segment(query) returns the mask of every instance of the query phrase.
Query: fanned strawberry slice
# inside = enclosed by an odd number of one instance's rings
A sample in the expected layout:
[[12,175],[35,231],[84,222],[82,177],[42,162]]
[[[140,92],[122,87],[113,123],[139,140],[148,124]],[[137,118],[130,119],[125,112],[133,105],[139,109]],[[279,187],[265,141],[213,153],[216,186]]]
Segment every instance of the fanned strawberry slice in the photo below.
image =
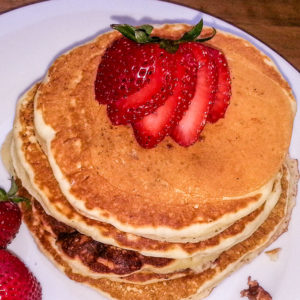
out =
[[148,66],[153,70],[149,78],[142,88],[133,93],[110,103],[107,108],[108,115],[113,125],[126,124],[140,120],[145,116],[150,114],[156,110],[159,106],[163,105],[171,93],[172,93],[174,82],[171,75],[173,73],[174,65],[174,60],[173,55],[160,48],[158,44],[148,44],[143,46],[143,52],[148,53],[148,57],[152,55],[152,65]]
[[216,94],[214,103],[209,112],[208,117],[208,122],[214,123],[224,116],[230,101],[231,93],[231,83],[230,74],[227,61],[223,53],[219,50],[208,47],[210,55],[212,56],[217,68],[218,76],[218,81]]
[[174,56],[174,62],[177,67],[172,76],[172,77],[175,82],[172,95],[167,98],[166,102],[153,113],[146,116],[141,120],[132,124],[136,138],[140,145],[145,148],[154,148],[166,135],[170,134],[173,129],[181,119],[189,104],[194,94],[197,77],[197,63],[191,50],[186,48],[185,45],[181,45]]
[[[126,38],[120,38],[113,43],[105,52],[102,57],[99,65],[95,82],[95,93],[97,101],[103,104],[108,104],[135,93],[142,89],[146,85],[149,83],[153,75],[158,70],[154,70],[156,66],[155,61],[158,59],[154,56],[159,52],[150,44],[145,45],[139,44]],[[162,80],[156,84],[162,85]]]
[[171,135],[176,142],[182,146],[190,146],[198,140],[201,132],[205,125],[208,113],[214,101],[217,82],[217,74],[215,64],[206,47],[200,44],[193,43],[189,43],[189,45],[198,62],[200,67],[197,73],[197,80],[195,93],[187,110],[179,123],[174,129]]

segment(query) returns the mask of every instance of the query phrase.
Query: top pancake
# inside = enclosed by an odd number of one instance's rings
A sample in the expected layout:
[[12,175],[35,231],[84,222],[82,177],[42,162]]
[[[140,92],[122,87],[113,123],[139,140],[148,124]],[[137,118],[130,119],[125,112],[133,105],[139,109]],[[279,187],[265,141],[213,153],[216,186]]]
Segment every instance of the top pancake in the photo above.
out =
[[[183,236],[192,238],[209,231],[213,231],[225,227],[254,210],[263,202],[262,194],[266,186],[272,186],[272,181],[281,166],[288,149],[291,135],[295,103],[288,86],[269,59],[247,41],[224,33],[218,32],[210,44],[224,52],[229,64],[232,80],[232,99],[225,118],[214,124],[207,124],[202,134],[202,139],[191,147],[186,148],[179,146],[167,138],[155,148],[150,150],[141,148],[135,140],[132,129],[128,126],[112,126],[106,114],[106,107],[95,102],[94,83],[98,65],[105,50],[120,34],[113,32],[101,36],[89,43],[73,50],[57,59],[50,69],[35,98],[35,126],[37,134],[47,154],[51,167],[63,193],[71,204],[82,213],[92,218],[110,223],[123,231],[173,241],[180,241]],[[155,30],[155,34],[171,37],[178,37],[189,27],[184,25],[167,25]]]

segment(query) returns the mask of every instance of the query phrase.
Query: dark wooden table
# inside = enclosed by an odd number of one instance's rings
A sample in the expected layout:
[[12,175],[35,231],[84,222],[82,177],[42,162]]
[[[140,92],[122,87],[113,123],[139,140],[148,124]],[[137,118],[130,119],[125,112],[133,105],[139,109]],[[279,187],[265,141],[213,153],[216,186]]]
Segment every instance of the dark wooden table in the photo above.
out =
[[[244,30],[259,39],[272,48],[287,60],[296,68],[300,71],[300,0],[218,0],[167,0],[165,1],[179,4],[193,8],[220,18]],[[0,14],[19,7],[34,3],[45,1],[46,0],[0,0]]]

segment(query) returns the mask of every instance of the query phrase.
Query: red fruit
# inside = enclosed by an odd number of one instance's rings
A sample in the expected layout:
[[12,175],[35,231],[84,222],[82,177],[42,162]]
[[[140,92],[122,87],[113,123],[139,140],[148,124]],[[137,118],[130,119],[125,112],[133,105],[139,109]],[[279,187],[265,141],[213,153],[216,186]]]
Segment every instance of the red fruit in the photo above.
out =
[[[0,248],[5,248],[13,239],[18,232],[21,224],[21,213],[19,207],[15,203],[7,201],[2,202],[1,200],[0,205]],[[1,296],[0,299],[2,299]]]
[[0,300],[38,300],[42,299],[42,294],[41,287],[39,283],[35,277],[20,260],[9,252],[5,250],[0,250]]
[[[144,85],[148,84],[155,70],[153,55],[148,56],[148,53],[145,53],[143,45],[134,42],[126,38],[122,38],[117,40],[107,49],[102,58],[99,66],[95,83],[95,90],[96,98],[100,103],[107,104],[112,103],[120,99],[135,93],[141,89]],[[148,44],[146,48],[149,48]]]
[[177,40],[167,39],[152,35],[153,26],[146,24],[136,27],[126,24],[114,24],[110,26],[117,30],[126,37],[116,40],[105,52],[100,63],[95,84],[96,99],[103,104],[107,104],[107,112],[112,124],[118,125],[131,123],[137,140],[143,148],[151,148],[155,146],[167,135],[171,135],[176,142],[183,146],[189,146],[196,142],[207,120],[214,122],[223,117],[229,102],[230,94],[230,78],[226,60],[222,53],[200,44],[214,37],[216,31],[213,27],[211,35],[203,37],[200,36],[203,26],[203,20],[199,21],[196,25],[186,32]]
[[217,73],[214,61],[208,53],[207,47],[204,46],[198,43],[188,43],[199,64],[199,68],[197,74],[196,90],[188,109],[178,124],[174,129],[171,135],[174,140],[179,144],[183,146],[190,146],[198,140],[201,132],[205,125],[208,113],[214,101],[217,83]]
[[107,109],[109,117],[114,125],[125,124],[138,120],[151,113],[158,107],[164,103],[172,90],[171,69],[173,65],[170,58],[171,54],[160,48],[158,44],[139,44],[125,38],[121,38],[115,42],[105,53],[99,66],[95,85],[96,99],[101,103],[109,104]]
[[226,111],[229,104],[230,99],[231,95],[231,83],[230,74],[228,66],[227,61],[224,55],[221,51],[211,48],[209,48],[209,52],[213,58],[217,68],[218,76],[218,80],[217,89],[215,97],[215,101],[209,112],[208,117],[209,122],[213,123],[224,117]]
[[154,147],[167,135],[171,133],[173,129],[181,119],[189,104],[194,94],[197,75],[197,63],[193,54],[190,49],[187,49],[184,45],[180,45],[178,51],[173,55],[174,63],[177,67],[172,75],[172,77],[175,82],[172,95],[167,98],[166,102],[153,113],[145,117],[141,120],[132,124],[136,138],[140,145],[145,148],[150,148]]

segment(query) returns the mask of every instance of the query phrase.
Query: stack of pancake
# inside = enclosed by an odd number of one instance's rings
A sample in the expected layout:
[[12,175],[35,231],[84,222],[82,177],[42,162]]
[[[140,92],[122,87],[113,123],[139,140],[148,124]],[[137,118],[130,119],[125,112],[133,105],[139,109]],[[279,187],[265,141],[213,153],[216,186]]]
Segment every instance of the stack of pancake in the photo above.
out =
[[[287,157],[296,106],[291,90],[269,58],[243,39],[219,31],[208,44],[223,51],[228,61],[232,78],[232,94],[231,103],[224,119],[206,126],[199,141],[189,148],[183,148],[167,138],[154,149],[144,149],[137,144],[130,126],[112,126],[106,114],[106,107],[95,100],[94,83],[98,66],[105,49],[120,36],[118,32],[110,32],[59,57],[52,65],[43,81],[35,85],[21,97],[17,106],[13,132],[4,145],[2,153],[8,168],[19,180],[20,194],[31,199],[32,207],[23,206],[24,219],[41,251],[72,279],[90,285],[109,297],[117,299],[202,299],[225,277],[260,253],[286,229],[294,203],[298,174],[296,161]],[[181,36],[190,26],[178,24],[155,28],[156,35],[173,38]]]

